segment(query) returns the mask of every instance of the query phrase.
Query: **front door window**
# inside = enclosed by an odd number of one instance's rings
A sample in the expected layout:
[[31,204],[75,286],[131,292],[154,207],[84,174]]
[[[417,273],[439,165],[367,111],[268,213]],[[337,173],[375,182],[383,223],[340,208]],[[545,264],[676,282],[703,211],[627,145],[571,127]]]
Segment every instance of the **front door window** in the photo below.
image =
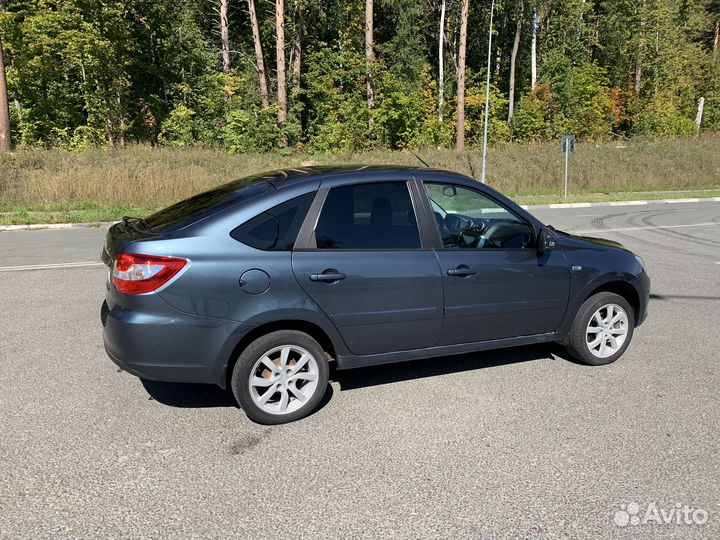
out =
[[464,187],[432,183],[425,183],[425,187],[432,206],[434,217],[442,238],[444,249],[522,249],[534,246],[534,232],[532,226],[482,193]]

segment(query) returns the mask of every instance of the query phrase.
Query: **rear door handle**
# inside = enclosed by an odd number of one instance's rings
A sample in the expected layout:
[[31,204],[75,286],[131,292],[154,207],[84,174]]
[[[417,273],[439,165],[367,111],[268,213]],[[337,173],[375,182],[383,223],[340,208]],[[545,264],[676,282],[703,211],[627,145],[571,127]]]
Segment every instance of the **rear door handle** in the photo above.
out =
[[447,274],[450,276],[459,277],[466,277],[477,274],[475,273],[477,272],[466,265],[461,265],[456,268],[447,270]]
[[332,283],[337,282],[346,278],[346,274],[332,270],[326,270],[325,272],[318,274],[312,274],[309,276],[311,281]]

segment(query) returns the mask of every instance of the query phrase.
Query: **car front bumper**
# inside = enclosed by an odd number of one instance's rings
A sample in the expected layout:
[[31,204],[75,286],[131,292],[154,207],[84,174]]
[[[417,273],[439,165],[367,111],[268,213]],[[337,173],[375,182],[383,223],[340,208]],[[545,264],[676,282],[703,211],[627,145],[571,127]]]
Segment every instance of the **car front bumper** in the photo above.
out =
[[636,315],[636,326],[640,326],[647,318],[650,295],[651,280],[647,273],[644,271],[633,279],[631,283],[637,292],[639,300],[638,311]]

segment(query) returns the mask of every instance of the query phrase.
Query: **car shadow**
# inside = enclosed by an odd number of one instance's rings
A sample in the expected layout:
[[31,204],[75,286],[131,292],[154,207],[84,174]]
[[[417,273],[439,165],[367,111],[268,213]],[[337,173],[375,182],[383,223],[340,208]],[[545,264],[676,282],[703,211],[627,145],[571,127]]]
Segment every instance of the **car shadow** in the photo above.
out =
[[217,386],[208,384],[178,383],[163,382],[144,379],[141,379],[142,384],[149,395],[149,399],[154,400],[165,405],[181,408],[203,408],[226,407],[238,407],[231,390],[225,390]]
[[[163,382],[141,379],[141,383],[147,392],[150,399],[167,406],[178,408],[208,408],[225,407],[240,408],[231,390],[208,384],[178,383]],[[328,384],[328,389],[313,414],[327,405],[333,396],[333,388]]]
[[568,360],[572,360],[559,345],[550,343],[543,344],[447,356],[347,370],[332,370],[331,379],[338,382],[342,391],[387,384],[442,375],[495,367],[543,359],[553,359],[557,357]]
[[[346,370],[331,369],[330,379],[338,383],[341,391],[350,390],[424,378],[532,361],[558,358],[576,363],[558,344],[543,344],[447,356]],[[231,390],[208,384],[172,383],[140,379],[150,399],[167,406],[179,408],[204,408],[227,407],[239,408]],[[333,396],[333,387],[329,384],[327,390],[315,412],[327,405]]]
[[650,299],[655,300],[689,300],[712,301],[716,301],[720,300],[720,297],[716,296],[712,296],[686,295],[667,295],[652,293],[650,295]]

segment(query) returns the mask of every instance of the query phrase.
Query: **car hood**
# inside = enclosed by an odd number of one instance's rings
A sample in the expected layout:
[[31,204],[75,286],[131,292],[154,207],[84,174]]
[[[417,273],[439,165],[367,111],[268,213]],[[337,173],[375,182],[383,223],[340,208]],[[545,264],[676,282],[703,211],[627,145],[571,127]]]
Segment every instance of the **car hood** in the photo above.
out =
[[630,252],[631,251],[620,243],[615,241],[606,239],[570,233],[563,231],[552,229],[558,234],[566,238],[585,243],[589,243],[597,246],[608,247]]

